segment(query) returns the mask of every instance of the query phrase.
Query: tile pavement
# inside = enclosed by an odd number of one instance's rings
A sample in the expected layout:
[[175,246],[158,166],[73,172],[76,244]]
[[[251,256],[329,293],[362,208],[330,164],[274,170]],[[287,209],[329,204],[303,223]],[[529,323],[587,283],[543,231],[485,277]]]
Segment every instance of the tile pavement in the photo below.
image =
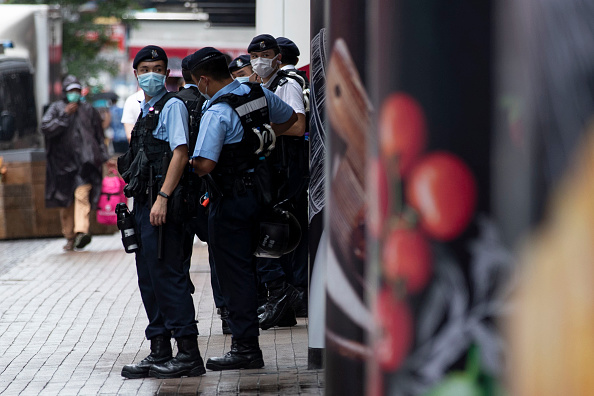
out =
[[[125,380],[119,375],[123,365],[142,359],[148,353],[149,343],[144,338],[144,329],[147,322],[138,289],[133,256],[124,253],[118,234],[94,237],[92,242],[84,251],[62,252],[63,239],[0,241],[0,395],[287,395],[322,395],[325,391],[323,370],[307,370],[307,319],[298,319],[298,325],[292,328],[277,328],[261,332],[260,341],[266,366],[257,370],[208,371],[200,377],[167,380],[151,379]],[[200,351],[204,357],[221,355],[229,349],[231,338],[222,332],[212,297],[206,247],[199,242],[194,247],[191,276],[197,290],[193,296],[197,312]]]

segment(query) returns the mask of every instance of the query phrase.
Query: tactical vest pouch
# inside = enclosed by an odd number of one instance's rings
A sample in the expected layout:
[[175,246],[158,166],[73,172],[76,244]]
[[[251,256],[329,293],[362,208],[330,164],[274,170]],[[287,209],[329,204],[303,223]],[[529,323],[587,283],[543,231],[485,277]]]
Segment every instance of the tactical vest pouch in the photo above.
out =
[[133,197],[142,199],[146,197],[148,183],[150,179],[150,168],[149,161],[143,149],[140,149],[127,171],[122,174],[122,178],[125,180],[130,180],[129,184],[124,188],[124,192],[127,197]]
[[[128,149],[125,154],[122,155],[117,158],[117,166],[119,174],[120,174],[126,183],[129,183],[129,175],[128,171],[133,161],[133,156],[131,150],[132,149]],[[126,177],[122,176],[126,173]]]

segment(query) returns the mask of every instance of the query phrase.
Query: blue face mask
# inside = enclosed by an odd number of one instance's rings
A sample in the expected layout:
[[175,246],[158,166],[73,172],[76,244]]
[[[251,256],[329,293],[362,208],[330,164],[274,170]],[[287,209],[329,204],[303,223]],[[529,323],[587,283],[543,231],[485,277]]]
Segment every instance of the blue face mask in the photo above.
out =
[[138,76],[138,82],[140,87],[148,96],[153,97],[157,96],[161,92],[166,89],[164,84],[166,77],[164,74],[151,72],[139,75]]
[[67,94],[66,92],[66,97],[69,103],[75,102],[79,102],[81,95],[80,93],[76,92],[68,92]]
[[247,76],[244,76],[242,77],[236,77],[235,80],[241,83],[244,83],[249,82],[249,78],[251,77]]

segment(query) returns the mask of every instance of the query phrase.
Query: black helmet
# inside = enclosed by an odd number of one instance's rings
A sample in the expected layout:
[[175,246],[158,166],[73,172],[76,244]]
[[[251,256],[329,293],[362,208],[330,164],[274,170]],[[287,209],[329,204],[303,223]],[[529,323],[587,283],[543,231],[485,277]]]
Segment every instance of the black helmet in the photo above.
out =
[[260,222],[258,243],[254,254],[256,257],[277,258],[294,250],[300,242],[301,236],[301,228],[298,221],[292,213],[277,206],[264,216]]

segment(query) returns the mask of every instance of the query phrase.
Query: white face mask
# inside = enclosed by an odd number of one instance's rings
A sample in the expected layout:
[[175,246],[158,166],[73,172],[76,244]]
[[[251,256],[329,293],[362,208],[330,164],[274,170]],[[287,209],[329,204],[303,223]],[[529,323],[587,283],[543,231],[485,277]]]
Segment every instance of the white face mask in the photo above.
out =
[[199,87],[200,83],[202,77],[201,76],[198,82],[197,87],[199,92],[206,100],[210,100],[212,96],[208,95],[208,86],[206,86],[206,91],[205,93],[201,92]]
[[254,72],[263,78],[266,78],[272,74],[277,68],[271,65],[276,65],[276,58],[278,57],[278,53],[274,58],[270,59],[266,58],[255,58],[251,60],[251,64]]

